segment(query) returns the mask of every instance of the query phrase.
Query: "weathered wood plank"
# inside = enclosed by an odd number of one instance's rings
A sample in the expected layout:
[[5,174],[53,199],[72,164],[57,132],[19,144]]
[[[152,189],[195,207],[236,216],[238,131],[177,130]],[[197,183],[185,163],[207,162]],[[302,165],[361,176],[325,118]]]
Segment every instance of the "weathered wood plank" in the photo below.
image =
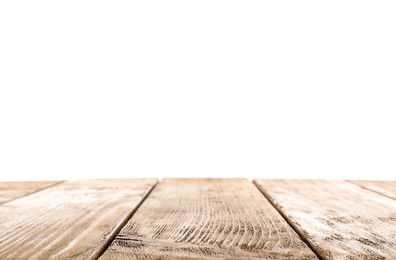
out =
[[343,181],[305,180],[254,180],[256,184],[285,217],[289,222],[307,242],[316,253],[325,259],[396,259],[396,201],[364,189],[350,183]]
[[235,259],[317,259],[313,252],[309,249],[275,209],[252,183],[245,179],[166,179],[159,183],[147,199],[121,231],[107,250],[99,259]]
[[353,180],[348,180],[348,181],[360,186],[363,188],[373,191],[393,199],[396,199],[396,181],[383,181]]
[[0,259],[82,259],[97,258],[119,230],[128,220],[132,211],[148,193],[156,183],[156,179],[132,179],[130,180],[84,180],[67,182],[22,198],[11,201],[0,206]]
[[23,197],[33,193],[52,186],[60,183],[63,181],[46,181],[42,182],[0,182],[0,204],[2,204],[17,198]]

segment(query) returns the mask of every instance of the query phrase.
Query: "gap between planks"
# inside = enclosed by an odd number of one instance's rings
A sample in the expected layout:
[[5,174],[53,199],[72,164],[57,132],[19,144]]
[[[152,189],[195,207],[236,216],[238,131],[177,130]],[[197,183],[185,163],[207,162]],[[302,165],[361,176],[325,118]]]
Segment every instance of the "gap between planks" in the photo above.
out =
[[115,229],[114,232],[109,238],[92,256],[93,258],[98,259],[107,249],[111,244],[115,238],[119,233],[122,229],[128,222],[135,213],[144,202],[158,184],[159,182],[158,180],[151,188],[141,199],[132,210],[132,211],[123,218]]
[[375,193],[386,197],[391,199],[396,200],[396,181],[376,181],[374,180],[372,181],[346,180],[345,181],[358,186],[361,188]]
[[[4,182],[0,183],[0,191],[2,191],[0,195],[0,205],[10,202],[14,200],[22,198],[53,187],[61,184],[65,182],[65,180],[58,181],[47,181],[39,182],[41,181],[33,182],[35,181],[29,182]],[[32,187],[28,189],[29,185],[37,185],[37,187]]]
[[260,192],[278,212],[284,219],[294,231],[298,234],[300,238],[315,254],[320,260],[325,260],[312,244],[297,227],[287,216],[283,210],[275,204],[268,194],[257,185],[259,184],[255,181],[257,180],[252,180],[253,183]]

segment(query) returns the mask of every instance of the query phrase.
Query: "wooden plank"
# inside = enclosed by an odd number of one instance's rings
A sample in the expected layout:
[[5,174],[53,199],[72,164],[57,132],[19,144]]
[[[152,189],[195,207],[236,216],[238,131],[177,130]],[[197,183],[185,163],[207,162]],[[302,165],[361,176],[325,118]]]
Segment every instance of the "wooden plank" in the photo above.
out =
[[342,181],[308,180],[256,180],[254,181],[267,197],[278,209],[301,236],[313,249],[316,253],[324,259],[396,259],[396,201],[361,188],[348,182]]
[[67,182],[22,198],[11,201],[0,206],[0,259],[84,259],[97,258],[113,239],[115,235],[127,221],[134,208],[139,204],[157,182],[155,179],[133,179],[129,180],[84,180]]
[[396,199],[396,181],[378,181],[358,180],[349,180],[349,182],[351,182],[362,187],[363,188],[373,191],[393,199]]
[[17,198],[23,197],[33,193],[52,186],[60,183],[63,181],[47,181],[43,182],[0,182],[0,204],[2,204]]
[[114,241],[100,259],[235,259],[317,259],[313,252],[306,246],[292,229],[252,183],[245,179],[165,179],[157,186],[127,224],[116,237]]

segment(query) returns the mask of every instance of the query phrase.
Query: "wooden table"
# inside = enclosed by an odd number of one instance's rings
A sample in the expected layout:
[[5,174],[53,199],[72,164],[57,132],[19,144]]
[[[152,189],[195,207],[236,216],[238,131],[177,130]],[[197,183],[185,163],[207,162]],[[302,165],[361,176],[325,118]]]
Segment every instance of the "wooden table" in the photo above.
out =
[[0,259],[214,259],[396,259],[396,182],[392,181],[283,180],[262,179],[251,182],[246,179],[165,179],[160,182],[155,179],[115,179],[111,180],[87,180],[52,182],[0,183]]

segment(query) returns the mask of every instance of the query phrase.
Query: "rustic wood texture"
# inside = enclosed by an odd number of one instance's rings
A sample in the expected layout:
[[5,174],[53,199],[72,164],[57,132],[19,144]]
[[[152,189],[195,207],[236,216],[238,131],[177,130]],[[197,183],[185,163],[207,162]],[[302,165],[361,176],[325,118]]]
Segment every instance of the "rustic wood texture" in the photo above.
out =
[[285,217],[288,221],[308,243],[318,255],[325,259],[396,259],[396,201],[391,199],[361,188],[353,184],[343,181],[307,180],[255,180],[256,184]]
[[0,206],[0,259],[86,259],[97,258],[119,230],[128,220],[132,211],[148,193],[156,183],[156,179],[133,179],[131,180],[86,180],[66,182],[22,198],[11,201]]
[[245,179],[165,179],[158,185],[116,237],[114,241],[100,259],[231,259],[318,259],[315,255],[302,241],[276,210],[252,183]]
[[349,181],[364,188],[378,193],[393,199],[396,199],[396,181],[376,181],[352,180],[354,181]]
[[0,204],[2,204],[17,198],[23,197],[54,185],[61,183],[61,181],[46,181],[44,182],[0,182]]

